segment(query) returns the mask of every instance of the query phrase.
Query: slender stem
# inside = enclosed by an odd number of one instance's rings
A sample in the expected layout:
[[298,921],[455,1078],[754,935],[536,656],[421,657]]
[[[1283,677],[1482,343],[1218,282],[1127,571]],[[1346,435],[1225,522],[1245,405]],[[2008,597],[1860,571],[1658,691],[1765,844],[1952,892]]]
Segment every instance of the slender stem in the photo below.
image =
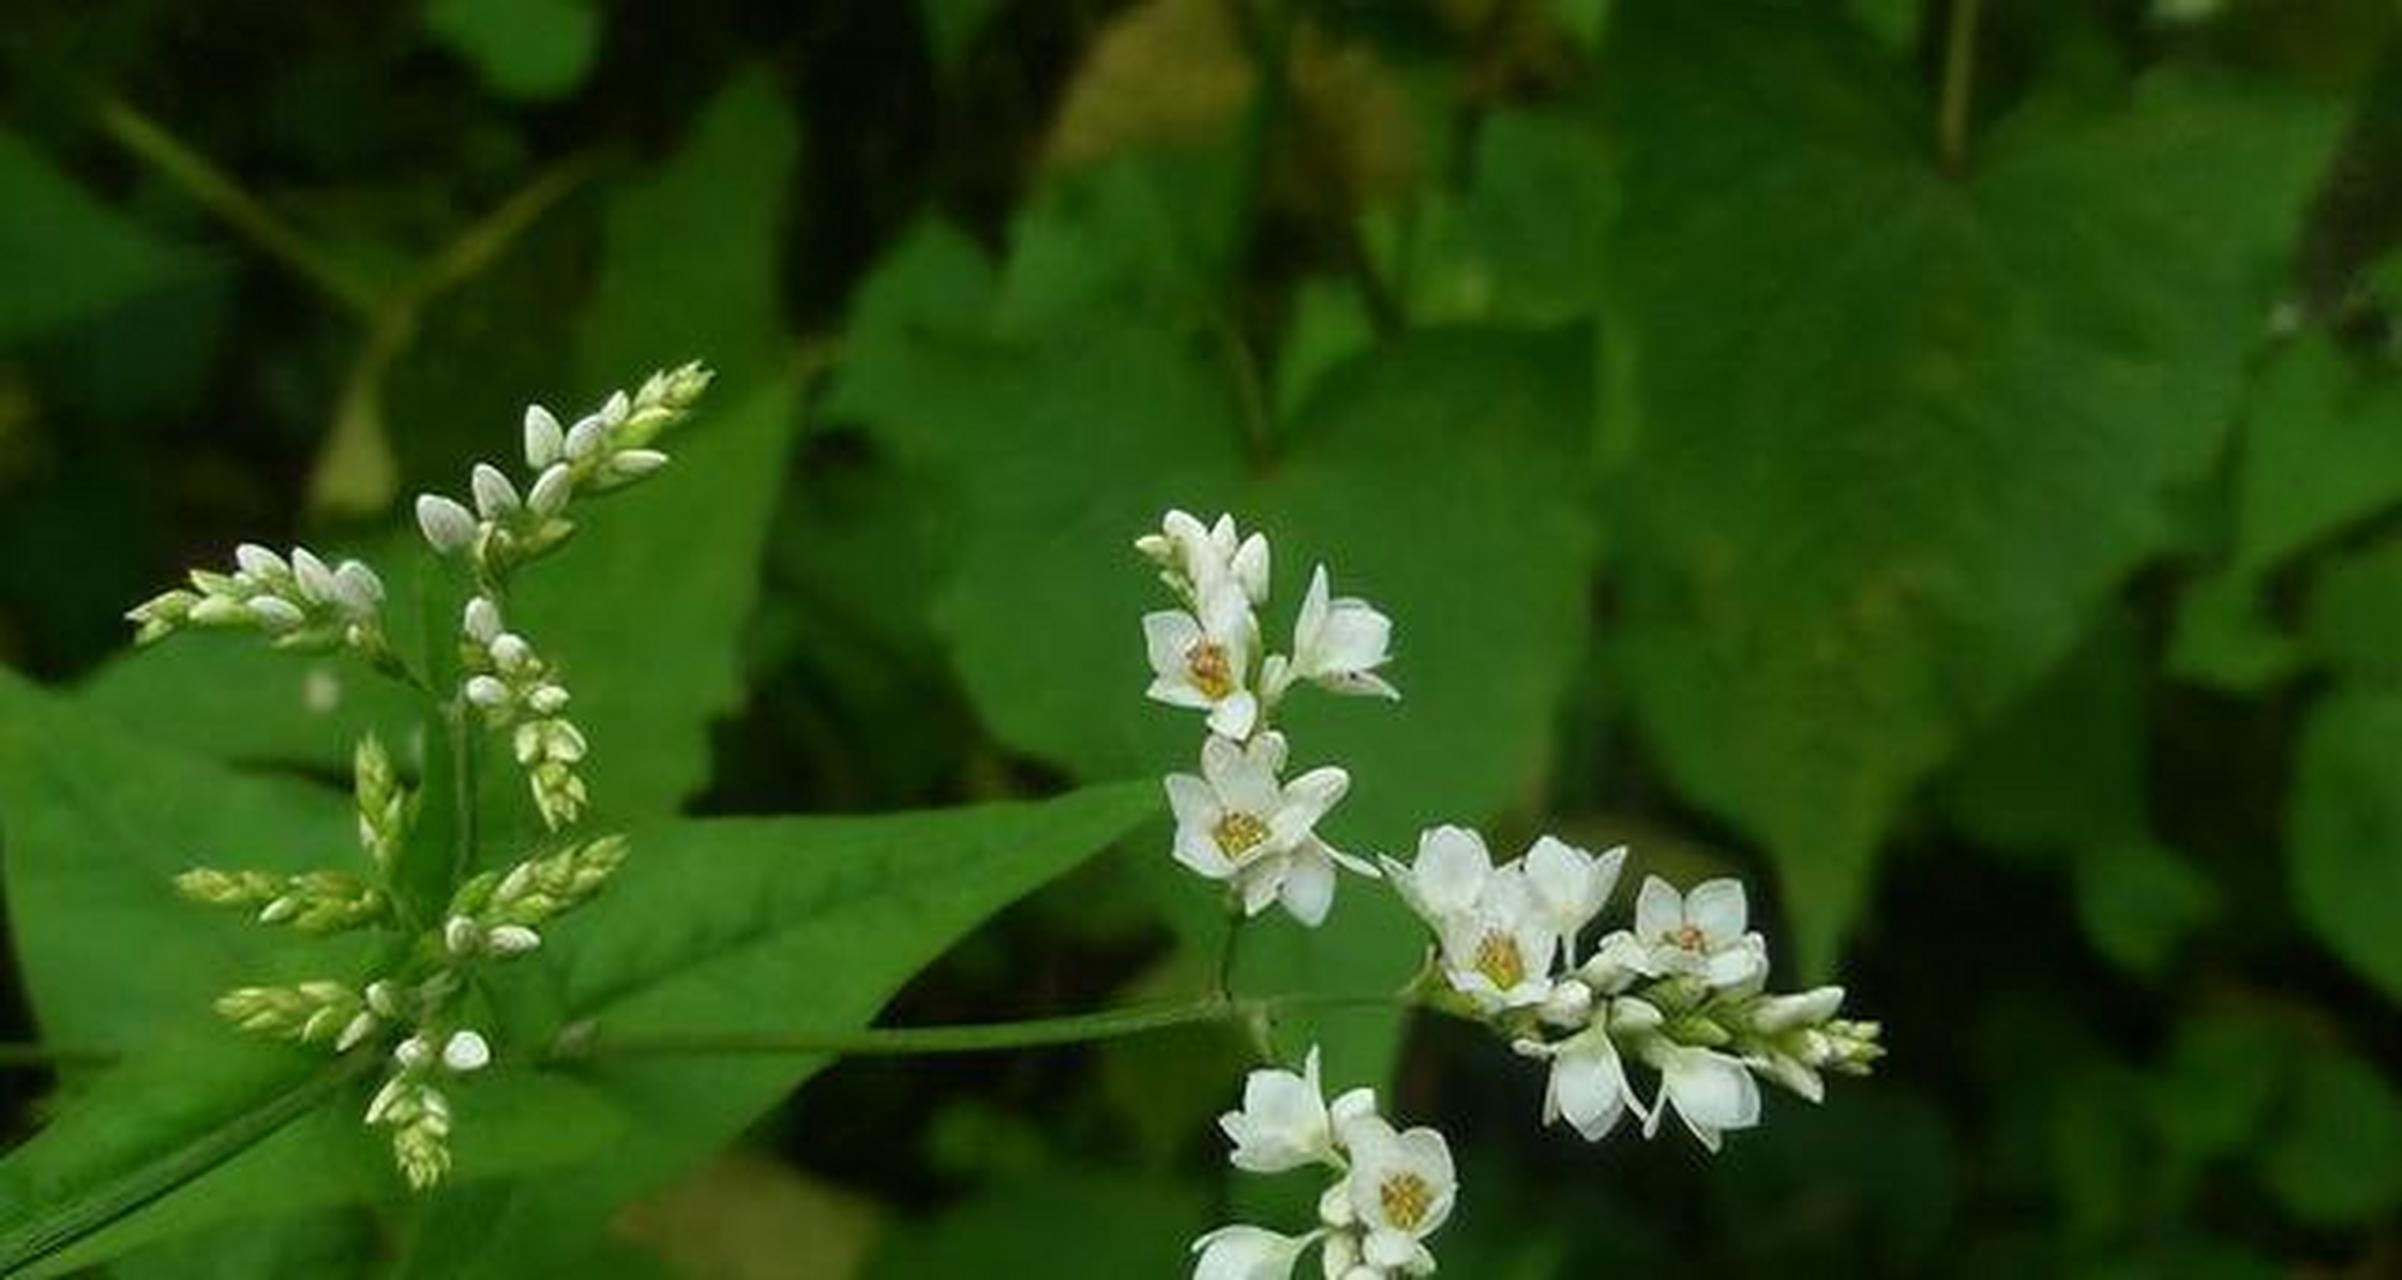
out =
[[1228,913],[1227,929],[1218,955],[1213,988],[1222,999],[1233,1000],[1233,976],[1243,929],[1247,919],[1239,910]]
[[1982,0],[1954,0],[1950,8],[1938,121],[1940,153],[1945,170],[1955,175],[1966,173],[1968,163],[1968,138],[1974,78],[1976,40]]
[[63,1068],[111,1066],[121,1059],[121,1054],[113,1050],[82,1046],[67,1046],[33,1042],[0,1043],[0,1069],[9,1068],[56,1067]]
[[371,316],[381,303],[380,291],[337,261],[280,218],[216,166],[120,98],[108,97],[98,107],[100,125],[121,145],[184,189],[189,195],[261,249],[352,310]]
[[451,703],[447,715],[453,770],[453,788],[456,807],[454,867],[450,882],[452,888],[462,883],[476,864],[479,843],[478,828],[479,795],[477,789],[478,774],[476,757],[481,737],[472,721],[474,712],[462,696]]
[[1231,999],[1214,994],[1189,1001],[1129,1007],[1087,1014],[1006,1022],[906,1028],[870,1028],[848,1032],[669,1032],[596,1037],[563,1057],[611,1057],[762,1055],[824,1055],[844,1057],[916,1056],[992,1052],[1111,1040],[1193,1025],[1250,1022],[1299,1008],[1422,1008],[1412,997],[1389,993],[1347,995],[1302,993],[1256,999]]

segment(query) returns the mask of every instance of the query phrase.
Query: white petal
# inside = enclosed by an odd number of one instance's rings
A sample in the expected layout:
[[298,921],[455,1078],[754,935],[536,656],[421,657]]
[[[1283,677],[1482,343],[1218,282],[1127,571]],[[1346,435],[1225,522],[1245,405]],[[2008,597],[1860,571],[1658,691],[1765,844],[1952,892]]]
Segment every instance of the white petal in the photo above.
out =
[[1283,883],[1290,869],[1290,860],[1280,853],[1256,858],[1238,870],[1238,885],[1242,896],[1246,916],[1256,916],[1277,900]]
[[479,1070],[489,1064],[491,1057],[489,1045],[480,1034],[472,1030],[462,1030],[454,1033],[446,1043],[442,1052],[442,1062],[447,1069],[455,1073],[466,1073]]
[[1739,1129],[1757,1123],[1760,1101],[1756,1082],[1737,1060],[1717,1052],[1695,1048],[1680,1048],[1668,1051],[1660,1064],[1664,1087],[1681,1115],[1697,1125],[1714,1130]]
[[1600,905],[1595,895],[1597,866],[1590,855],[1547,834],[1536,841],[1523,858],[1526,879],[1538,901],[1563,933],[1572,933],[1590,919]]
[[1333,602],[1318,636],[1314,655],[1316,668],[1321,673],[1351,673],[1368,671],[1388,660],[1392,622],[1387,617],[1361,600],[1346,599]]
[[1164,676],[1181,676],[1185,670],[1186,653],[1204,638],[1201,625],[1191,614],[1178,610],[1164,610],[1145,614],[1142,620],[1149,660],[1154,671]]
[[1265,536],[1255,532],[1242,542],[1232,558],[1231,566],[1234,579],[1254,605],[1264,603],[1270,594],[1271,550]]
[[487,463],[477,463],[471,471],[471,489],[480,515],[485,519],[496,520],[515,514],[522,505],[517,491],[504,474]]
[[1588,1141],[1598,1141],[1612,1130],[1624,1114],[1628,1087],[1621,1060],[1605,1034],[1595,1032],[1592,1045],[1558,1053],[1552,1067],[1551,1084],[1561,1115]]
[[1191,1250],[1198,1256],[1192,1280],[1287,1280],[1312,1236],[1290,1237],[1248,1225],[1232,1225],[1209,1232],[1195,1241]]
[[1217,703],[1210,713],[1208,724],[1213,731],[1238,740],[1247,737],[1256,723],[1258,707],[1255,696],[1249,690],[1240,690]]
[[1475,904],[1493,870],[1490,855],[1479,833],[1457,826],[1440,826],[1423,832],[1412,871],[1418,893],[1436,914],[1445,915],[1467,910]]
[[1321,846],[1312,841],[1302,844],[1292,855],[1290,865],[1279,891],[1280,900],[1288,914],[1305,926],[1315,928],[1322,924],[1330,910],[1336,887],[1334,863]]
[[292,571],[303,596],[314,602],[329,602],[337,596],[338,590],[332,570],[319,557],[304,547],[294,547],[291,556]]
[[1646,945],[1653,944],[1682,927],[1686,917],[1684,898],[1672,885],[1655,875],[1647,876],[1639,892],[1636,906],[1634,932],[1637,939]]
[[1327,619],[1330,591],[1327,570],[1321,563],[1315,567],[1295,624],[1293,660],[1297,669],[1305,676],[1314,674],[1318,671],[1317,652]]
[[573,481],[571,468],[566,463],[554,463],[542,471],[537,478],[527,499],[528,506],[535,514],[546,517],[554,516],[564,509],[572,495]]
[[477,521],[465,506],[450,498],[441,495],[425,494],[416,499],[416,513],[421,531],[426,540],[438,553],[449,554],[465,547],[473,541],[477,532]]
[[1740,881],[1729,878],[1715,878],[1693,888],[1685,903],[1686,918],[1699,929],[1713,948],[1724,946],[1741,937],[1747,926],[1747,908],[1744,887]]
[[1223,813],[1213,790],[1203,778],[1187,774],[1170,774],[1164,778],[1164,788],[1175,820],[1179,827],[1197,829],[1205,832],[1217,822]]

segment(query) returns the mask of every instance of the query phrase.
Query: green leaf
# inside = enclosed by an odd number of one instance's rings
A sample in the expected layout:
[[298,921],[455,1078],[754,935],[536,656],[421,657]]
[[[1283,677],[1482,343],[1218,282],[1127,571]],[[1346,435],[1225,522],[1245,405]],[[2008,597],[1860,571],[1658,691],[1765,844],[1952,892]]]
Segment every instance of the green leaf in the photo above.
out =
[[2304,923],[2340,958],[2395,1000],[2402,1001],[2402,933],[2394,928],[2393,903],[2402,899],[2402,694],[2340,687],[2315,707],[2302,734],[2286,819],[2288,870],[2297,909]]
[[2089,938],[2107,959],[2134,974],[2157,978],[2164,972],[2178,945],[2216,915],[2220,904],[2217,885],[2174,850],[2152,841],[2098,842],[2080,853],[2075,865],[2076,912]]
[[140,298],[200,282],[219,270],[213,257],[164,240],[89,196],[16,135],[0,131],[0,277],[12,282],[0,295],[0,347],[95,316]]
[[429,34],[475,65],[493,91],[506,97],[537,101],[565,96],[581,84],[589,72],[600,45],[602,19],[588,0],[433,0],[422,13]]
[[[905,244],[863,290],[833,412],[866,418],[905,459],[949,483],[958,496],[955,561],[938,610],[961,674],[987,725],[1009,746],[1088,778],[1192,769],[1204,729],[1192,715],[1148,702],[1139,616],[1167,601],[1128,544],[1170,507],[1230,513],[1274,540],[1279,602],[1262,621],[1275,644],[1314,563],[1329,563],[1336,591],[1370,598],[1395,618],[1399,705],[1301,694],[1290,705],[1296,768],[1339,760],[1355,781],[1325,830],[1338,847],[1407,853],[1426,824],[1487,819],[1518,798],[1544,762],[1550,719],[1585,637],[1584,596],[1593,554],[1576,477],[1588,403],[1584,335],[1459,332],[1415,336],[1350,360],[1325,376],[1301,412],[1253,444],[1221,346],[1110,311],[1036,331],[998,331],[995,276],[962,238],[936,228]],[[1353,881],[1322,931],[1266,919],[1247,931],[1243,980],[1260,987],[1383,990],[1407,978],[1422,936],[1390,895]],[[1399,1019],[1373,1011],[1344,1021],[1345,1043],[1327,1045],[1330,1075],[1376,1078],[1391,1058]],[[1167,890],[1208,915],[1211,888],[1170,870]]]
[[2234,404],[2245,356],[2268,312],[2268,288],[2331,133],[2325,114],[2231,85],[2154,80],[2108,110],[2036,101],[1977,141],[1972,174],[1955,180],[1934,162],[1931,118],[1890,57],[1844,26],[1768,4],[1694,5],[1624,4],[1613,21],[1614,117],[1625,142],[1625,186],[1611,274],[1639,424],[1622,498],[1629,522],[1623,645],[1637,710],[1675,781],[1765,844],[1781,872],[1805,970],[1823,973],[1860,901],[1881,839],[1912,786],[2068,652],[2104,595],[2170,538],[2162,493],[2205,472]]
[[[867,1280],[955,1276],[1040,1275],[1055,1280],[1116,1280],[1120,1277],[1177,1274],[1189,1265],[1188,1243],[1210,1226],[1202,1196],[1188,1186],[1111,1175],[1051,1172],[1001,1184],[930,1220],[888,1232],[865,1272]],[[1063,1248],[1060,1229],[1074,1223],[1074,1247]]]
[[2172,1151],[2189,1159],[2212,1159],[2242,1149],[2258,1132],[2290,1072],[2291,1030],[2267,1019],[2239,1014],[2206,1014],[2179,1021],[2170,1051],[2157,1076],[2139,1092],[2158,1132]]
[[2311,583],[2304,625],[2304,644],[2313,659],[2348,677],[2390,688],[2402,686],[2402,646],[2395,642],[2402,633],[2402,538],[2388,537],[2355,553],[2327,560]]
[[[804,1033],[854,1029],[865,1024],[903,982],[984,918],[1148,821],[1163,807],[1152,784],[1098,786],[1054,801],[863,818],[723,819],[674,823],[635,833],[633,858],[605,896],[558,930],[543,954],[559,977],[556,1018],[593,1021],[603,1044],[655,1032]],[[698,1163],[828,1062],[803,1055],[600,1056],[577,1067],[577,1075],[639,1123],[615,1143],[605,1160],[481,1191],[470,1188],[428,1204],[407,1257],[410,1275],[523,1275],[559,1250],[582,1248],[616,1205]]]
[[2307,1058],[2299,1068],[2290,1100],[2260,1158],[2259,1171],[2269,1192],[2299,1221],[2321,1226],[2369,1223],[2390,1215],[2402,1202],[2402,1097],[2371,1063],[2347,1053],[2324,1051]]
[[918,17],[935,64],[947,74],[956,75],[975,40],[1001,9],[1001,0],[917,0]]
[[2254,579],[2364,519],[2402,504],[2402,386],[2354,366],[2327,336],[2314,332],[2282,351],[2264,373],[2237,443],[2235,478],[2235,543],[2232,572]]

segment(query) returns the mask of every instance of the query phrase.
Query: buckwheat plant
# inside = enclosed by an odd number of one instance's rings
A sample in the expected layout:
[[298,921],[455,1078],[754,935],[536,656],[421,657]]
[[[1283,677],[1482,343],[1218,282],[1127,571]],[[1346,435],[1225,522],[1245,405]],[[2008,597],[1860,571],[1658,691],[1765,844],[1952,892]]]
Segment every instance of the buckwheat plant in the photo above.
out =
[[[1649,1138],[1669,1110],[1712,1152],[1725,1132],[1759,1123],[1759,1076],[1818,1102],[1825,1073],[1866,1074],[1881,1052],[1878,1023],[1839,1018],[1841,987],[1770,995],[1766,940],[1750,929],[1744,888],[1734,879],[1710,879],[1686,896],[1657,876],[1645,878],[1630,927],[1607,932],[1588,953],[1581,940],[1610,900],[1629,854],[1622,846],[1597,855],[1545,835],[1518,858],[1496,865],[1478,833],[1450,825],[1426,829],[1413,862],[1367,861],[1335,850],[1316,829],[1350,786],[1348,771],[1325,764],[1285,781],[1289,744],[1271,725],[1285,695],[1303,682],[1343,694],[1399,698],[1381,672],[1390,660],[1392,622],[1366,601],[1332,597],[1326,568],[1317,567],[1298,613],[1290,653],[1265,653],[1256,610],[1269,600],[1272,552],[1263,534],[1243,536],[1230,515],[1210,525],[1176,510],[1136,544],[1181,606],[1143,617],[1154,700],[1207,713],[1199,775],[1169,774],[1164,785],[1176,822],[1173,858],[1227,889],[1235,930],[1274,901],[1306,927],[1322,924],[1332,907],[1338,867],[1388,882],[1434,935],[1424,970],[1393,999],[1485,1024],[1518,1053],[1550,1064],[1541,1115],[1597,1142],[1631,1112]],[[1395,1132],[1364,1088],[1324,1102],[1314,1046],[1299,1073],[1270,1067],[1250,1074],[1242,1108],[1221,1118],[1236,1169],[1267,1174],[1315,1166],[1331,1172],[1315,1228],[1291,1235],[1244,1223],[1217,1228],[1193,1242],[1196,1280],[1278,1280],[1314,1245],[1330,1280],[1430,1275],[1437,1263],[1425,1242],[1451,1214],[1459,1186],[1446,1143],[1431,1127]],[[1637,1093],[1626,1068],[1631,1060],[1659,1075],[1650,1104]],[[1255,1017],[1306,996],[1245,1003],[1225,994],[1231,1008]]]
[[[494,1050],[484,1033],[469,1025],[488,967],[537,950],[552,922],[600,892],[628,855],[622,835],[577,832],[591,800],[580,770],[589,744],[567,713],[571,697],[554,664],[506,622],[505,605],[514,576],[565,545],[577,528],[578,502],[639,482],[667,463],[654,443],[688,414],[712,377],[701,365],[659,372],[567,427],[540,405],[527,408],[523,421],[524,488],[493,463],[475,463],[468,483],[474,506],[433,494],[416,502],[418,525],[435,553],[457,569],[466,604],[458,611],[456,680],[439,689],[387,644],[382,580],[359,560],[333,567],[304,547],[283,556],[250,544],[237,549],[233,573],[195,570],[188,588],[166,592],[129,612],[143,644],[192,629],[250,629],[279,648],[308,653],[348,652],[425,693],[453,730],[459,822],[467,833],[455,852],[424,851],[447,866],[441,889],[429,900],[406,875],[421,793],[406,785],[381,740],[369,735],[355,747],[353,771],[362,866],[297,874],[195,867],[175,879],[184,897],[251,913],[259,923],[317,936],[373,928],[397,938],[365,982],[325,979],[231,990],[214,1007],[243,1032],[321,1047],[333,1054],[382,1053],[389,1061],[363,1121],[388,1131],[396,1165],[413,1189],[430,1189],[448,1174],[453,1116],[447,1089],[490,1064]],[[545,836],[500,869],[469,875],[476,789],[474,736],[500,735],[524,778]]]

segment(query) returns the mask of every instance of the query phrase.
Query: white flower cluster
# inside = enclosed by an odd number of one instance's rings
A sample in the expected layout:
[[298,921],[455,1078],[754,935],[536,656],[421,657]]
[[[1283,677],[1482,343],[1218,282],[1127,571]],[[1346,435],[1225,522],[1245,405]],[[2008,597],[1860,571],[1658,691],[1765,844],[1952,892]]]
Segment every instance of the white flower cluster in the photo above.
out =
[[[574,841],[457,883],[439,913],[407,901],[400,872],[419,803],[373,736],[361,741],[354,758],[358,835],[371,869],[283,873],[198,867],[177,877],[177,888],[194,900],[252,911],[258,921],[318,935],[375,925],[401,934],[409,944],[389,950],[386,970],[362,987],[330,979],[235,989],[216,1000],[216,1010],[246,1032],[349,1053],[366,1045],[391,1043],[389,1072],[365,1112],[366,1124],[388,1129],[396,1164],[411,1186],[424,1190],[447,1175],[453,1117],[443,1082],[481,1070],[493,1055],[483,1033],[462,1024],[459,997],[474,987],[477,966],[537,951],[548,922],[598,893],[625,860],[628,845],[621,835]],[[664,430],[686,416],[711,377],[697,364],[655,375],[567,429],[538,405],[524,415],[525,455],[535,474],[524,497],[497,467],[478,463],[470,479],[477,510],[431,495],[416,506],[420,527],[439,555],[466,558],[474,581],[460,620],[458,684],[444,707],[462,728],[473,714],[492,732],[507,732],[546,828],[554,834],[582,819],[590,798],[577,768],[587,752],[583,733],[563,715],[571,696],[530,642],[505,627],[501,603],[511,573],[562,544],[575,529],[565,514],[574,496],[618,489],[658,470],[667,458],[651,447]],[[145,642],[188,627],[251,626],[268,632],[282,648],[350,647],[422,691],[430,685],[386,646],[378,614],[384,590],[372,571],[352,560],[332,569],[304,548],[284,557],[245,545],[233,575],[194,572],[192,591],[171,591],[131,612]],[[474,805],[477,791],[470,778],[457,804]]]
[[1164,703],[1207,711],[1209,735],[1202,746],[1199,775],[1171,774],[1164,783],[1178,826],[1172,851],[1179,862],[1208,879],[1228,884],[1231,898],[1249,916],[1276,902],[1305,926],[1320,925],[1332,907],[1338,866],[1373,877],[1373,865],[1332,848],[1314,830],[1349,787],[1349,774],[1337,766],[1322,766],[1284,782],[1288,743],[1270,724],[1286,693],[1304,681],[1341,694],[1399,697],[1378,672],[1389,660],[1391,621],[1363,600],[1331,597],[1327,570],[1317,566],[1296,620],[1291,654],[1264,654],[1256,608],[1270,597],[1271,549],[1263,534],[1242,536],[1230,515],[1207,527],[1184,511],[1169,511],[1159,532],[1138,539],[1135,547],[1155,564],[1182,607],[1148,613],[1142,620],[1153,678],[1147,696]]
[[126,613],[137,626],[136,643],[148,644],[187,628],[257,630],[267,635],[276,647],[304,652],[328,652],[348,646],[379,662],[388,656],[381,613],[386,591],[380,577],[363,562],[349,558],[332,567],[306,547],[294,547],[288,558],[260,545],[246,543],[237,548],[233,573],[194,569],[188,575],[190,587],[165,591]]
[[[1656,876],[1643,882],[1631,929],[1607,933],[1590,957],[1579,960],[1579,936],[1601,911],[1623,868],[1623,847],[1595,856],[1546,835],[1519,859],[1496,866],[1477,833],[1452,826],[1425,831],[1413,865],[1385,862],[1386,877],[1435,933],[1439,970],[1451,996],[1508,1037],[1519,1053],[1551,1063],[1543,1111],[1546,1124],[1564,1120],[1588,1141],[1601,1139],[1632,1111],[1650,1137],[1670,1109],[1708,1149],[1717,1150],[1722,1132],[1754,1126],[1761,1111],[1755,1073],[1816,1101],[1823,1095],[1821,1070],[1863,1073],[1881,1053],[1878,1024],[1837,1019],[1843,990],[1828,986],[1792,996],[1763,993],[1769,967],[1764,939],[1749,929],[1743,885],[1731,879],[1706,880],[1687,897]],[[1630,1059],[1658,1072],[1661,1086],[1647,1107],[1625,1071]]]
[[1317,1166],[1333,1174],[1318,1203],[1319,1226],[1301,1234],[1285,1234],[1242,1223],[1218,1228],[1194,1241],[1195,1280],[1279,1280],[1290,1276],[1300,1257],[1313,1245],[1320,1246],[1323,1274],[1331,1280],[1372,1280],[1433,1274],[1437,1264],[1425,1242],[1451,1216],[1458,1182],[1447,1142],[1437,1130],[1420,1126],[1399,1132],[1378,1113],[1372,1089],[1352,1089],[1328,1104],[1321,1091],[1319,1050],[1311,1048],[1301,1073],[1269,1068],[1249,1073],[1242,1110],[1225,1113],[1218,1123],[1231,1142],[1230,1164],[1247,1172],[1270,1174]]

